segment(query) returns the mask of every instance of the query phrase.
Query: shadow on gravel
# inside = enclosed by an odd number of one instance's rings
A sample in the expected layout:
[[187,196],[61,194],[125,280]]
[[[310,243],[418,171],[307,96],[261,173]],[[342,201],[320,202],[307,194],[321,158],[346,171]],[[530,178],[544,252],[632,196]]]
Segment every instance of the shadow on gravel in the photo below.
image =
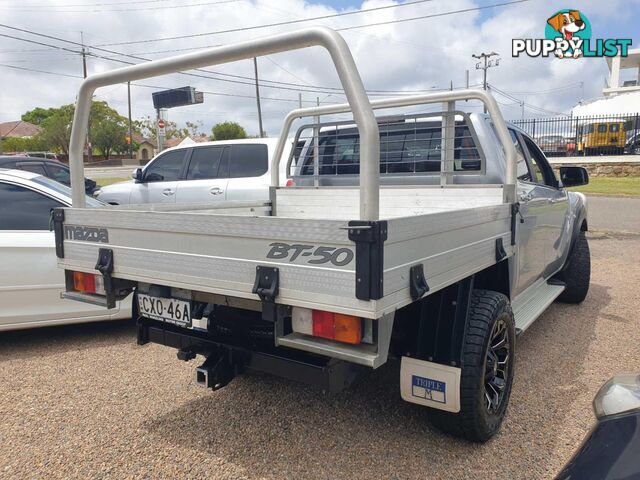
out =
[[38,328],[4,332],[0,332],[0,362],[7,360],[24,359],[36,356],[45,356],[100,346],[135,342],[135,323],[130,320],[119,320]]
[[[594,341],[596,320],[610,299],[606,286],[592,285],[589,295],[582,306],[555,304],[518,340],[517,372],[508,416],[501,433],[486,445],[475,445],[446,436],[428,426],[428,410],[402,401],[399,394],[399,363],[393,362],[360,378],[351,388],[341,394],[326,396],[309,388],[270,377],[248,376],[237,378],[229,386],[181,406],[165,416],[149,419],[144,426],[161,441],[206,452],[246,468],[250,476],[302,477],[339,478],[388,478],[429,477],[430,472],[464,477],[471,465],[478,479],[500,470],[508,479],[510,470],[521,475],[524,462],[543,468],[555,456],[554,447],[557,432],[563,428],[569,398],[583,386],[576,382],[590,345]],[[511,452],[508,463],[503,460],[505,451]],[[478,471],[478,464],[487,470]]]

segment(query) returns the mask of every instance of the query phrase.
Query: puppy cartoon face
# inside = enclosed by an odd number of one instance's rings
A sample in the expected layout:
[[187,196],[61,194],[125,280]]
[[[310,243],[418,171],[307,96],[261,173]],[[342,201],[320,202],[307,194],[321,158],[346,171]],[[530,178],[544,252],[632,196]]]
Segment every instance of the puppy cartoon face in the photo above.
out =
[[547,23],[553,27],[554,29],[562,34],[565,40],[570,40],[573,38],[574,34],[586,28],[585,22],[581,19],[580,12],[576,10],[572,10],[567,13],[560,13],[548,19]]

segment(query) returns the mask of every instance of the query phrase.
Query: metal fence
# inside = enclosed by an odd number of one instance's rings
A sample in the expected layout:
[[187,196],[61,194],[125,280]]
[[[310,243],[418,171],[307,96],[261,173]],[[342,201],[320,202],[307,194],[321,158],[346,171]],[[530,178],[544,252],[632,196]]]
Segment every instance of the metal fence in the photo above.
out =
[[624,115],[573,116],[516,120],[512,122],[533,137],[547,156],[575,156],[640,154],[640,114]]

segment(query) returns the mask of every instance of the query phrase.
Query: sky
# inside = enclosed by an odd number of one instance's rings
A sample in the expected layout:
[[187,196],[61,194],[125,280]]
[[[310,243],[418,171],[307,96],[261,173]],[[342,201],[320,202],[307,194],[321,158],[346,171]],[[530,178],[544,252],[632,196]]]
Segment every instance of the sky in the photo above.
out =
[[[425,16],[429,18],[345,30],[341,32],[350,47],[366,88],[377,98],[405,93],[464,87],[466,70],[470,71],[470,84],[477,87],[483,79],[471,54],[495,51],[501,54],[500,65],[488,71],[489,81],[507,119],[520,119],[523,113],[527,118],[566,113],[582,99],[599,98],[608,72],[605,60],[596,58],[569,60],[510,56],[512,38],[543,38],[547,18],[561,8],[578,9],[591,20],[594,38],[632,38],[635,49],[640,47],[640,0],[529,0],[510,5],[494,6],[510,0],[364,0],[151,0],[0,0],[0,83],[0,121],[18,120],[22,113],[36,107],[55,107],[73,102],[83,76],[80,43],[87,45],[87,67],[89,75],[144,61],[283,32],[314,25],[324,25],[337,29]],[[208,72],[190,72],[196,76],[177,74],[135,82],[131,88],[133,118],[154,115],[151,92],[189,85],[204,92],[205,103],[169,110],[168,118],[182,125],[187,121],[200,122],[207,133],[216,122],[237,121],[252,135],[259,131],[253,79],[253,62],[248,60],[207,68]],[[298,106],[300,93],[305,106],[346,101],[327,53],[318,47],[258,58],[264,128],[269,135],[278,135],[285,113]],[[96,90],[96,99],[105,100],[126,117],[127,111],[127,86],[117,85]],[[245,28],[340,13],[349,15],[265,28]],[[227,33],[211,33],[239,28],[246,30]],[[157,40],[195,34],[192,38]],[[469,104],[470,112],[479,107]]]

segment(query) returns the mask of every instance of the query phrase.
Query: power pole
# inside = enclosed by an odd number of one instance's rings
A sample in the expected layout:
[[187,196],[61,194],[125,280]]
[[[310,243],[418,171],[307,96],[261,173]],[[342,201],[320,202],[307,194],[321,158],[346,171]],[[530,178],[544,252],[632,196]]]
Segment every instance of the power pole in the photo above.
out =
[[[83,74],[83,78],[87,79],[87,74],[86,53],[84,44],[83,31],[80,32],[81,38],[81,50],[82,54]],[[87,130],[86,142],[87,144],[87,161],[89,164],[92,160],[92,149],[90,137],[90,133],[91,119],[89,115],[89,126]]]
[[264,133],[263,129],[262,116],[260,98],[258,78],[258,74],[257,59],[256,57],[253,58],[255,77],[256,97],[257,105],[257,109],[259,125],[259,137],[262,138]]
[[[476,64],[476,70],[483,70],[483,89],[486,91],[488,87],[487,78],[487,70],[490,68],[499,66],[500,62],[500,58],[498,58],[494,61],[489,59],[499,56],[498,52],[484,53],[484,52],[478,55],[474,54],[471,57],[482,60]],[[484,111],[486,114],[487,110],[485,105]]]
[[132,143],[133,143],[132,134],[132,118],[131,101],[131,97],[130,82],[127,82],[127,86],[128,108],[128,115],[129,133],[128,131],[129,139],[129,155],[130,159],[133,158]]

